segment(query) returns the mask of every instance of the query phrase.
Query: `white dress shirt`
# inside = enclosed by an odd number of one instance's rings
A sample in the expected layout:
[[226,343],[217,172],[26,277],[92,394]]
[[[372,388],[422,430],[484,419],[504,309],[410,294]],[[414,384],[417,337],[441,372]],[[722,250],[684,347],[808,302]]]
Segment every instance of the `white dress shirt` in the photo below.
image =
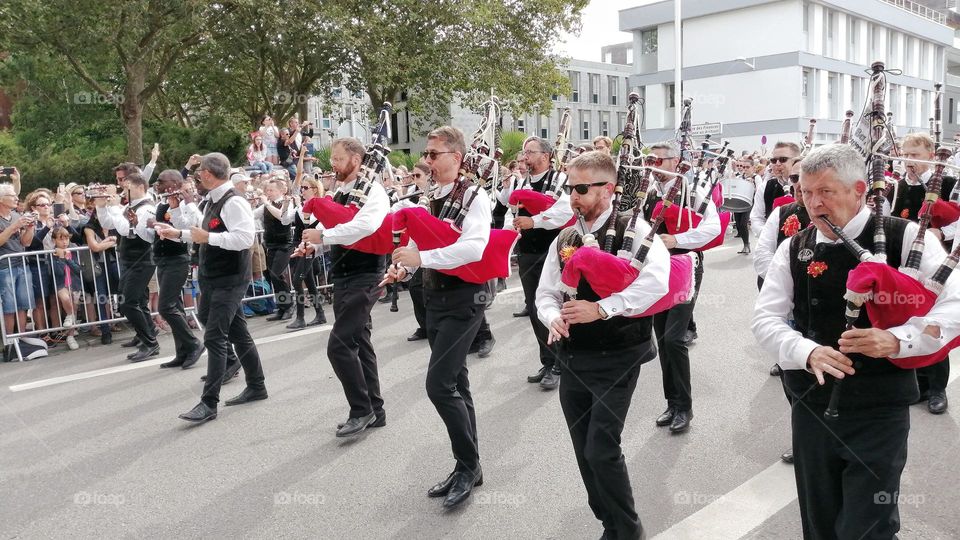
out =
[[[380,183],[373,182],[365,204],[350,221],[342,223],[330,228],[323,229],[323,243],[329,245],[347,245],[355,243],[372,234],[382,225],[390,209],[390,202],[384,189]],[[338,187],[336,194],[348,193],[353,190],[356,183],[355,179]]]
[[[764,193],[769,182],[779,182],[781,181],[773,176],[765,180],[761,180],[756,189],[754,197],[754,203],[750,213],[750,222],[752,230],[755,234],[759,234],[768,218],[765,214],[765,206]],[[788,183],[780,182],[784,189],[785,193],[788,191]]]
[[[720,233],[720,222],[718,210],[714,202],[709,200],[705,214],[698,225],[674,236],[677,243],[677,248],[692,250],[703,246],[716,238]],[[658,193],[665,195],[669,193],[676,179],[662,183],[655,180],[654,184]],[[687,208],[681,208],[681,212],[688,212]],[[695,210],[689,210],[692,214]]]
[[753,252],[753,266],[758,276],[764,278],[777,249],[777,240],[779,233],[780,206],[772,210],[770,215],[764,224],[760,232],[756,246]]
[[[779,365],[784,369],[806,369],[806,363],[811,353],[819,344],[805,337],[788,325],[787,321],[792,318],[794,286],[790,269],[790,242],[784,241],[778,248],[767,272],[765,282],[756,301],[752,329],[759,343],[769,352],[779,358]],[[887,329],[900,340],[900,351],[891,358],[926,355],[937,351],[960,334],[960,277],[955,272],[948,280],[946,286],[927,315],[922,317],[913,317],[903,325]],[[928,232],[925,236],[926,243],[920,266],[921,282],[936,272],[945,257],[944,251],[934,236]],[[859,236],[871,218],[871,210],[864,208],[842,229],[852,238]],[[909,223],[904,232],[901,260],[905,261],[919,228],[916,223]],[[940,326],[940,338],[935,338],[921,333],[927,325]],[[818,230],[816,236],[816,243],[841,243],[840,239],[832,242]]]
[[180,229],[188,229],[194,226],[199,226],[202,220],[203,214],[196,203],[192,202],[186,203],[181,201],[177,208],[170,209],[171,215],[171,223],[173,227]]
[[[238,195],[228,199],[219,213],[222,221],[227,230],[223,232],[210,232],[208,241],[209,245],[232,251],[241,251],[252,247],[255,239],[255,226],[252,209],[243,196]],[[208,193],[206,197],[211,202],[207,204],[216,204],[234,185],[228,181]],[[181,229],[182,235],[180,242],[191,242],[191,229]]]
[[[611,295],[597,302],[610,317],[638,315],[643,313],[669,292],[670,254],[658,236],[654,234],[654,241],[647,255],[646,264],[635,280],[622,291]],[[554,238],[547,252],[535,298],[537,314],[542,323],[548,327],[559,317],[563,301],[563,294],[560,288],[561,274],[557,249],[558,238]],[[637,219],[632,252],[635,254],[640,248],[651,227],[643,219]],[[594,222],[586,224],[592,233],[599,235],[613,208],[608,208]],[[578,232],[585,234],[581,224],[575,223]],[[597,238],[601,243],[603,238]]]
[[[463,222],[460,237],[451,245],[441,248],[420,251],[421,267],[439,270],[449,270],[480,260],[489,240],[492,218],[490,201],[483,189],[478,186],[471,186],[463,196],[464,205],[472,196],[471,191],[479,190],[472,202]],[[447,196],[453,189],[455,182],[438,187],[433,196],[438,199]],[[416,269],[411,267],[407,276],[410,277]],[[411,238],[410,245],[416,248],[416,243]]]
[[134,234],[146,242],[152,243],[156,234],[155,230],[147,225],[149,219],[155,219],[156,208],[149,197],[144,197],[131,201],[129,205],[97,207],[97,218],[104,228],[116,230],[121,237],[129,237],[131,230],[130,224],[125,215],[127,208],[134,207],[143,202],[147,202],[136,209],[137,223],[133,230]]
[[[289,225],[293,223],[296,207],[292,202],[288,204],[285,213],[283,210],[283,197],[281,197],[271,202],[271,206],[278,203],[282,204],[280,208],[273,206],[276,211],[276,215],[272,212],[270,213],[279,220],[282,225]],[[264,212],[267,211],[267,205],[263,204],[255,209],[253,212],[255,218],[262,220]]]

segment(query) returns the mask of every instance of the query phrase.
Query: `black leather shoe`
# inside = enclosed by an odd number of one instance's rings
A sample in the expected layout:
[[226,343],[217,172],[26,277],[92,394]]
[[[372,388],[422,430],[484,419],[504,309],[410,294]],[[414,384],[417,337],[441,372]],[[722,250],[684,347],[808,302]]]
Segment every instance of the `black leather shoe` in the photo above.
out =
[[278,309],[275,313],[265,318],[266,321],[270,322],[284,320],[285,315],[286,315],[288,310],[282,309]]
[[690,422],[693,416],[692,411],[676,411],[676,412],[669,428],[670,432],[674,434],[679,434],[689,430]]
[[473,488],[477,485],[477,481],[481,478],[482,473],[476,474],[469,472],[455,472],[445,499],[443,503],[443,508],[453,508],[460,505],[470,497]]
[[[440,497],[447,495],[452,485],[457,472],[454,471],[444,480],[438,483],[429,489],[426,496],[433,498]],[[482,486],[483,482],[482,470],[475,484],[476,487]]]
[[151,347],[143,346],[135,353],[128,355],[128,360],[135,363],[146,360],[151,357],[159,355],[159,345],[155,345]]
[[180,367],[183,365],[184,360],[179,358],[175,358],[168,362],[162,363],[160,366],[161,369],[164,369]]
[[782,372],[780,367],[778,364],[774,364],[770,369],[769,372],[770,376],[778,377],[780,376]]
[[669,406],[655,421],[656,426],[663,427],[671,424],[672,423],[676,413],[676,410]]
[[305,328],[306,326],[305,320],[301,317],[302,318],[297,318],[290,324],[286,325],[286,329],[293,330],[297,330]]
[[789,464],[793,464],[794,462],[794,457],[792,449],[790,449],[781,454],[781,460],[785,463]]
[[561,376],[560,372],[553,369],[550,369],[544,376],[540,382],[539,385],[542,389],[547,390],[551,390],[556,389],[559,385]]
[[111,334],[102,334],[100,340],[102,345],[109,345],[113,343],[113,339]]
[[[385,412],[381,412],[379,413],[375,413],[376,418],[367,428],[374,428],[385,427],[386,423]],[[346,423],[340,423],[336,426],[338,430],[342,428]]]
[[426,332],[421,329],[419,329],[406,338],[408,342],[412,342],[427,339]]
[[217,418],[217,410],[209,407],[205,404],[201,402],[188,412],[179,415],[179,418],[190,422],[201,423]]
[[488,357],[492,353],[496,340],[493,336],[489,339],[481,342],[479,348],[478,355],[480,358],[484,358]]
[[376,419],[376,415],[373,413],[362,417],[349,418],[336,432],[336,437],[341,438],[357,436],[364,431]]
[[309,322],[308,322],[306,326],[310,327],[327,323],[327,320],[323,311],[317,311],[315,318]]
[[698,337],[697,333],[691,330],[687,330],[682,341],[682,344],[688,346],[692,344]]
[[265,389],[254,390],[249,387],[247,387],[237,396],[224,402],[224,406],[231,406],[248,403],[254,401],[267,399],[268,395]]
[[948,409],[948,401],[944,390],[931,390],[929,399],[927,405],[928,411],[933,414],[943,414]]
[[140,346],[140,342],[139,337],[135,336],[130,340],[121,344],[121,347],[126,348],[131,348]]
[[527,377],[527,383],[538,383],[542,380],[545,375],[552,368],[549,366],[542,366],[536,374]]
[[526,307],[521,310],[521,311],[513,313],[513,317],[528,317],[529,315],[529,311]]
[[194,366],[199,360],[199,359],[206,350],[205,346],[201,345],[188,355],[182,364],[181,369],[188,369]]

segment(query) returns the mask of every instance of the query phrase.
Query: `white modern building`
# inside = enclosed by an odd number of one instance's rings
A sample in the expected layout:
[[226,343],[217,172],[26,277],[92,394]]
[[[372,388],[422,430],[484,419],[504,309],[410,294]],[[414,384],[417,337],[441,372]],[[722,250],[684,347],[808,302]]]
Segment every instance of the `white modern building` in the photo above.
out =
[[[692,124],[720,124],[720,138],[731,140],[732,149],[755,150],[765,135],[768,146],[779,139],[800,142],[811,118],[818,119],[815,143],[837,141],[845,111],[851,108],[858,117],[864,106],[868,84],[867,69],[874,60],[884,60],[888,69],[902,69],[902,75],[888,75],[887,106],[899,134],[929,129],[929,118],[933,116],[934,84],[945,80],[947,49],[954,46],[954,33],[944,13],[906,0],[682,0],[682,96],[694,99]],[[674,0],[668,0],[619,11],[620,30],[633,33],[633,72],[629,84],[640,91],[646,102],[644,142],[675,137],[676,115],[673,90],[675,67]],[[958,120],[951,114],[944,114],[944,122]],[[949,97],[945,96],[944,107],[950,113]],[[956,127],[946,129],[951,137]]]
[[307,102],[307,116],[304,120],[310,120],[314,123],[315,143],[317,147],[327,147],[336,138],[349,136],[357,138],[365,143],[369,141],[368,126],[371,106],[369,96],[363,91],[351,91],[345,87],[339,87],[332,90],[332,99],[328,100],[319,96],[311,96]]

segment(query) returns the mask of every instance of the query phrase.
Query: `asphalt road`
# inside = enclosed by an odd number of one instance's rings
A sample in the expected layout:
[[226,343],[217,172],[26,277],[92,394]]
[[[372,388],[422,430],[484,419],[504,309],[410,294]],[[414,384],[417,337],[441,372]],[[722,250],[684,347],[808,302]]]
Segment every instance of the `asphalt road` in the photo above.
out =
[[[348,415],[342,391],[325,355],[328,326],[291,334],[259,317],[249,321],[263,360],[270,399],[238,407],[221,407],[218,419],[195,428],[176,418],[197,403],[205,361],[193,370],[159,370],[154,361],[130,366],[125,360],[126,348],[94,344],[32,362],[0,365],[0,533],[3,538],[476,538],[598,538],[602,529],[589,510],[555,391],[546,393],[524,379],[539,366],[528,322],[511,317],[522,299],[517,278],[487,313],[498,342],[491,358],[469,360],[476,405],[485,482],[464,507],[447,513],[424,491],[451,471],[453,463],[444,427],[424,392],[427,344],[404,341],[415,327],[408,297],[402,297],[400,313],[390,313],[383,304],[374,309],[374,334],[389,425],[349,442],[334,438],[335,425]],[[778,381],[766,374],[773,360],[761,352],[748,328],[756,291],[750,258],[735,254],[740,241],[730,238],[726,246],[707,255],[705,280],[696,314],[700,337],[692,348],[694,416],[690,432],[674,437],[652,421],[665,408],[658,362],[644,365],[622,438],[640,517],[651,537],[705,539],[793,539],[801,536],[792,469],[777,459],[789,442],[789,410]],[[947,391],[955,406],[944,416],[932,416],[921,406],[913,407],[909,457],[900,493],[903,538],[960,539],[960,426],[960,394],[955,383]],[[224,386],[223,399],[240,393],[242,381]],[[163,357],[173,353],[170,335],[162,337]]]

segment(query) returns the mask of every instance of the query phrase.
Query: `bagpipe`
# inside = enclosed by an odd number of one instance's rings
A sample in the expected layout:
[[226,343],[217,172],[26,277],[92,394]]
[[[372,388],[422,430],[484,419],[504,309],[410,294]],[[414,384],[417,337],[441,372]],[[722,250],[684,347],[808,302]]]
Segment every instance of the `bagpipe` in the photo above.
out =
[[[499,107],[494,96],[484,104],[481,124],[461,164],[460,175],[438,215],[434,217],[426,207],[402,208],[392,215],[392,237],[395,248],[405,244],[408,239],[412,239],[421,251],[443,248],[454,244],[460,237],[464,221],[476,196],[487,196],[484,185],[495,185],[500,169],[498,159],[501,154],[496,127],[499,123]],[[492,229],[480,260],[451,269],[437,271],[455,276],[469,283],[483,283],[495,278],[505,278],[510,276],[510,254],[519,236],[516,230]],[[471,180],[476,180],[477,189],[469,190],[474,184]]]
[[[558,237],[557,244],[558,256],[561,268],[561,288],[566,298],[575,298],[581,280],[585,280],[592,290],[602,299],[623,291],[638,277],[646,263],[646,257],[655,239],[655,231],[664,218],[661,214],[635,256],[633,252],[633,241],[637,222],[640,216],[647,195],[652,167],[643,167],[633,213],[623,234],[620,250],[613,254],[617,234],[616,225],[620,198],[623,194],[623,178],[637,168],[633,163],[638,153],[633,132],[636,119],[636,105],[639,100],[638,93],[631,93],[628,99],[629,104],[617,166],[618,177],[610,212],[602,233],[602,246],[593,234],[587,231],[581,214],[576,218],[584,234],[579,233],[576,226],[565,228]],[[647,317],[666,310],[692,299],[694,292],[694,272],[696,261],[690,254],[672,255],[668,293],[642,313],[632,317]],[[689,169],[689,164],[685,162],[679,166],[684,170]],[[678,195],[675,188],[672,195]]]
[[[563,184],[557,179],[555,187],[550,191],[549,186],[544,186],[548,191],[542,193],[532,189],[519,189],[512,191],[508,202],[511,209],[515,212],[523,208],[532,216],[538,215],[550,208],[561,198]],[[576,150],[570,140],[572,125],[572,116],[569,108],[565,108],[560,119],[559,130],[555,144],[552,158],[554,171],[559,174],[565,170],[567,162],[577,155]],[[574,223],[574,218],[562,226],[569,227]]]
[[[943,173],[950,151],[945,149],[938,150],[933,174],[927,184],[926,196],[920,212],[918,233],[912,244],[907,258],[899,269],[891,267],[887,262],[882,199],[888,186],[885,176],[885,162],[891,158],[886,153],[894,146],[884,140],[891,136],[884,113],[885,71],[883,62],[875,62],[871,67],[871,83],[872,91],[869,140],[862,132],[854,134],[854,147],[866,151],[870,161],[870,190],[873,201],[874,253],[870,253],[825,217],[820,218],[855,256],[861,262],[848,273],[845,296],[847,329],[853,329],[862,309],[866,309],[868,318],[873,328],[886,329],[902,325],[912,317],[922,317],[930,311],[956,264],[960,253],[953,252],[926,283],[920,283],[920,265],[925,244],[925,234],[933,219],[935,206],[939,199]],[[888,358],[890,362],[904,370],[928,366],[945,359],[950,350],[960,345],[960,337],[933,354],[912,357]],[[829,403],[824,415],[828,419],[837,418],[842,379],[835,379]],[[910,298],[905,302],[898,302],[897,298]]]
[[[303,209],[305,213],[312,213],[326,229],[351,221],[365,204],[373,185],[381,180],[384,168],[388,165],[387,155],[391,152],[386,145],[389,135],[389,116],[392,107],[390,103],[384,103],[379,114],[378,123],[373,132],[372,142],[367,148],[361,166],[360,172],[348,197],[345,205],[337,203],[332,197],[326,196],[313,198],[305,203]],[[383,255],[391,253],[393,249],[391,213],[388,213],[381,224],[375,232],[353,244],[344,247],[371,254]]]

